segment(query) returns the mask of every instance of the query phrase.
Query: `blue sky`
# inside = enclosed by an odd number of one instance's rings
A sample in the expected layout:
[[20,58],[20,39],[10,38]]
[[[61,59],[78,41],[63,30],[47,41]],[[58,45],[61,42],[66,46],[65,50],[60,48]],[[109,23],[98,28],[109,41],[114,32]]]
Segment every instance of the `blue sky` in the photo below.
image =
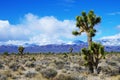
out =
[[0,32],[1,30],[0,38],[1,45],[2,43],[11,44],[20,44],[25,42],[32,43],[41,44],[39,45],[45,44],[60,43],[65,42],[70,43],[71,41],[79,39],[80,40],[86,41],[86,37],[85,34],[80,35],[82,36],[75,37],[71,35],[71,31],[76,29],[75,26],[75,17],[78,15],[82,15],[80,14],[83,10],[84,11],[88,12],[90,10],[94,10],[95,13],[102,18],[102,22],[98,25],[97,24],[96,28],[98,31],[96,37],[94,37],[94,40],[102,39],[117,38],[115,37],[116,35],[118,39],[119,38],[120,30],[120,5],[119,7],[120,0],[91,0],[93,1],[87,0],[1,0],[0,3]]

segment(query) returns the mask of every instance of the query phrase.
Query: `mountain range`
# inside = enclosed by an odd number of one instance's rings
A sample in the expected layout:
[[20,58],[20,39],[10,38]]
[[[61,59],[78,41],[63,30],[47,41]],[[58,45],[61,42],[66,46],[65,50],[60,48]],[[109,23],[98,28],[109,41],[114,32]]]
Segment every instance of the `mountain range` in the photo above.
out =
[[[52,44],[44,45],[30,44],[26,43],[22,46],[25,46],[25,48],[24,52],[36,53],[45,52],[51,52],[60,53],[61,51],[61,53],[65,52],[69,52],[69,50],[72,46],[73,50],[73,52],[80,52],[81,48],[86,47],[88,46],[87,42],[85,42],[78,40],[73,41],[71,44],[64,43],[60,44]],[[101,39],[103,40],[98,40],[94,42],[98,42],[104,45],[105,47],[105,51],[109,52],[113,51],[114,52],[120,52],[120,39],[113,40],[107,39]],[[16,53],[18,52],[18,46],[17,45],[9,44],[7,45],[1,45],[0,48],[0,53],[6,52],[13,53],[13,52]]]

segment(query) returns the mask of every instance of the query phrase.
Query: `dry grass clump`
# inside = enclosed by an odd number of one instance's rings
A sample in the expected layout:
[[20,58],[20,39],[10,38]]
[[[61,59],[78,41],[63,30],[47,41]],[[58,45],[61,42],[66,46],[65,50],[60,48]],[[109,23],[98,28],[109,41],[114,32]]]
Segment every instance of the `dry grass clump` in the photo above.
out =
[[38,74],[36,72],[32,71],[28,71],[25,75],[25,77],[32,78],[36,76]]
[[78,78],[80,77],[77,77],[69,75],[68,75],[61,74],[57,76],[52,80],[83,80]]
[[42,76],[48,79],[54,78],[57,74],[57,71],[53,69],[46,69],[42,71],[41,72]]

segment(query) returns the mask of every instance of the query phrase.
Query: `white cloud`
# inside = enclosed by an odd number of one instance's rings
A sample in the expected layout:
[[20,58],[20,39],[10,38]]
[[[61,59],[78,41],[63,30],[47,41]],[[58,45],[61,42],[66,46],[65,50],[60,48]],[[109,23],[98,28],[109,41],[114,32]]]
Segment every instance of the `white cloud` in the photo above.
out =
[[108,15],[120,15],[120,12],[114,12],[112,13],[108,13]]
[[112,36],[101,37],[103,38],[100,39],[120,39],[120,33]]
[[65,40],[68,40],[74,37],[73,36],[71,33],[73,29],[74,31],[75,26],[75,22],[72,20],[62,20],[64,21],[59,20],[52,16],[39,17],[30,13],[26,15],[25,16],[21,23],[16,25],[13,25],[8,22],[10,21],[4,20],[0,20],[0,33],[1,31],[0,38],[1,36],[0,40],[1,42],[6,41],[6,44],[18,44],[18,45],[26,43],[32,43],[30,44],[35,43],[41,45],[50,44],[66,42]]
[[115,34],[117,35],[103,37],[100,39],[103,45],[116,46],[120,45],[120,32],[119,34]]

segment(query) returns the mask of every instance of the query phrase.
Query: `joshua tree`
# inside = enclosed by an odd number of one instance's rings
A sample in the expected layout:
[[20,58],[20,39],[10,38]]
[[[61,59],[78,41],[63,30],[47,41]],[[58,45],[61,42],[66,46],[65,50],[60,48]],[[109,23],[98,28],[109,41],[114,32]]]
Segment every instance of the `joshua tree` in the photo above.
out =
[[22,56],[23,54],[23,52],[25,48],[23,46],[19,46],[18,49],[19,52]]
[[69,49],[70,53],[74,52],[73,51],[73,48],[71,46]]
[[[92,46],[92,37],[94,37],[96,32],[96,29],[94,28],[96,24],[100,23],[101,22],[101,18],[96,16],[94,13],[95,12],[91,10],[91,12],[90,10],[88,14],[85,13],[87,12],[82,12],[82,16],[77,16],[76,19],[76,27],[77,27],[81,30],[77,31],[73,31],[72,34],[76,36],[82,34],[80,33],[85,32],[87,36],[88,46],[88,48]],[[92,58],[93,60],[94,55],[93,54],[95,53],[91,54],[90,51],[91,50],[88,50],[85,48],[82,50],[86,52],[84,53],[88,53],[87,56],[89,59],[92,59],[90,60],[91,62],[88,61],[88,65],[89,69],[93,74],[94,71],[94,67],[92,63],[93,63],[92,60],[93,62]]]
[[86,62],[85,65],[90,67],[91,69],[91,66],[94,70],[95,71],[91,70],[91,71],[96,73],[97,72],[99,60],[102,58],[104,58],[104,48],[101,44],[92,42],[92,45],[87,49],[88,48],[83,48],[82,51],[83,55],[84,53],[84,58]]
[[91,46],[92,42],[92,37],[94,37],[96,32],[96,29],[94,27],[95,25],[101,22],[101,18],[96,16],[94,13],[95,12],[91,10],[91,12],[90,10],[88,14],[85,13],[87,12],[82,12],[82,16],[77,16],[76,19],[76,27],[77,27],[81,30],[77,31],[74,31],[72,32],[74,36],[75,34],[76,36],[82,34],[80,33],[85,32],[87,36],[88,45]]

